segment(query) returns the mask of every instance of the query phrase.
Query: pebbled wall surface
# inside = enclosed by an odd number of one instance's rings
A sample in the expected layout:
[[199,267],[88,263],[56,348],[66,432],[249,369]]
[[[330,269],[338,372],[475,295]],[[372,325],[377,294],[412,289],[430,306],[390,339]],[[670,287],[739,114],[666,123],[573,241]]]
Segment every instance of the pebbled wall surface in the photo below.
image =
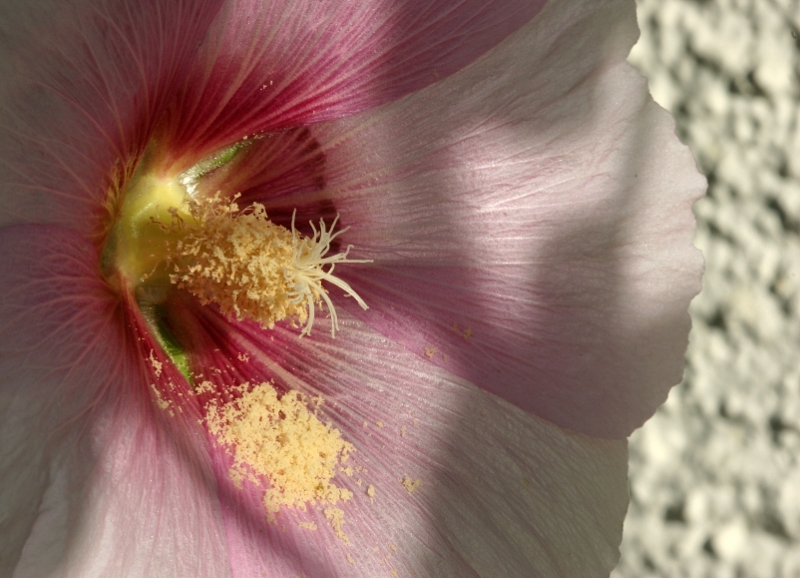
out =
[[666,405],[631,439],[631,505],[626,519],[621,561],[612,578],[690,577],[771,578],[800,578],[800,0],[637,0],[642,37],[629,58],[648,78],[654,98],[676,116],[679,136],[691,147],[710,184],[708,196],[694,206],[699,223],[696,241],[708,261],[703,292],[692,304],[693,326],[684,382],[673,390]]

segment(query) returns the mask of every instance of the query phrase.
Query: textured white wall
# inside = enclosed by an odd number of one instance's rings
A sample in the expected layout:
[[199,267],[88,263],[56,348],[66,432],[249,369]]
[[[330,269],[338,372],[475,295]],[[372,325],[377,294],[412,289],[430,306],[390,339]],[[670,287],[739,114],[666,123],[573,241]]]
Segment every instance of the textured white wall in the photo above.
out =
[[631,444],[631,505],[626,523],[621,562],[613,578],[686,577],[800,577],[800,80],[800,0],[638,0],[642,37],[630,59],[649,79],[654,98],[676,116],[679,135],[691,147],[710,184],[709,195],[694,207],[699,222],[696,242],[708,260],[703,292],[692,304],[694,324],[684,383],[674,389],[667,403],[645,427],[634,434]]

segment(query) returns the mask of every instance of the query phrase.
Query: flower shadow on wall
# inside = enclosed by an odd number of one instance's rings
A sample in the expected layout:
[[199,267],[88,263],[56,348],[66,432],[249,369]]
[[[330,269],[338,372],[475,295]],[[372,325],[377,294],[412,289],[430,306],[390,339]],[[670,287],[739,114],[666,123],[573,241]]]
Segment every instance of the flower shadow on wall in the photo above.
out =
[[[106,14],[113,42],[88,43],[79,61],[102,67],[114,49],[154,57],[158,82],[143,72],[146,99],[135,81],[74,69],[75,77],[36,78],[24,112],[4,106],[0,247],[2,251],[2,450],[2,565],[24,575],[359,576],[575,576],[607,574],[615,562],[627,497],[624,436],[649,416],[680,376],[689,298],[699,287],[699,261],[691,249],[691,202],[703,189],[687,152],[677,145],[669,119],[647,99],[644,82],[623,63],[636,32],[632,2],[551,2],[538,17],[467,68],[444,78],[513,31],[502,27],[464,59],[452,58],[435,85],[413,79],[356,87],[308,116],[314,102],[275,98],[272,125],[268,101],[230,95],[222,81],[183,99],[185,108],[171,111],[178,160],[199,140],[206,155],[252,132],[270,131],[287,172],[236,188],[285,222],[297,206],[302,220],[337,215],[350,230],[340,240],[373,265],[341,269],[341,275],[369,302],[367,313],[332,290],[342,322],[334,341],[323,318],[308,338],[279,323],[270,333],[177,298],[173,320],[193,371],[217,385],[273,380],[281,389],[323,395],[321,412],[355,447],[352,477],[342,472],[337,482],[355,495],[339,507],[345,523],[337,528],[322,508],[283,508],[275,525],[266,520],[259,483],[232,484],[229,458],[200,423],[203,408],[180,397],[189,390],[169,387],[183,379],[156,344],[131,302],[122,304],[98,273],[96,248],[90,240],[107,191],[97,189],[118,156],[141,154],[168,99],[178,89],[193,51],[207,26],[214,9],[159,14],[157,9],[135,17],[185,35],[173,49],[154,55],[125,32],[127,19]],[[190,123],[180,114],[227,99],[229,123]],[[232,62],[221,43],[216,66],[199,72],[226,77]],[[231,7],[211,25],[219,37],[237,13]],[[72,112],[77,130],[45,122]],[[85,120],[108,131],[93,139]],[[63,48],[55,41],[42,52],[51,57]],[[308,129],[281,131],[311,117]],[[402,14],[411,26],[420,15],[407,9]],[[469,2],[450,6],[462,19]],[[305,170],[298,185],[290,168]],[[482,392],[475,384],[519,406]]]

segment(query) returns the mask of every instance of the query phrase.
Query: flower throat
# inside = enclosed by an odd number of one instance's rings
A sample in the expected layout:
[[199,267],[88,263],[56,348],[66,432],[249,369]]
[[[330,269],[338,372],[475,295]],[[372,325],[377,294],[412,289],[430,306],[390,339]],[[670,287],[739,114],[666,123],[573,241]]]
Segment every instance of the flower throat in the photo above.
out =
[[237,202],[238,194],[231,199],[218,192],[210,197],[196,193],[197,168],[176,176],[160,174],[145,167],[134,175],[123,199],[103,252],[104,271],[118,284],[133,290],[141,307],[155,306],[165,301],[172,290],[183,289],[194,295],[203,305],[214,304],[229,318],[254,321],[271,330],[277,322],[287,320],[294,326],[302,325],[301,336],[311,333],[317,307],[327,306],[331,321],[331,335],[339,328],[336,310],[322,282],[326,281],[339,287],[365,310],[367,305],[346,282],[332,274],[337,263],[362,263],[368,261],[347,259],[351,246],[341,253],[328,255],[332,241],[346,229],[334,233],[338,215],[329,228],[321,219],[318,230],[311,222],[312,236],[304,236],[295,229],[294,214],[290,230],[270,221],[263,206],[255,202],[241,210]]

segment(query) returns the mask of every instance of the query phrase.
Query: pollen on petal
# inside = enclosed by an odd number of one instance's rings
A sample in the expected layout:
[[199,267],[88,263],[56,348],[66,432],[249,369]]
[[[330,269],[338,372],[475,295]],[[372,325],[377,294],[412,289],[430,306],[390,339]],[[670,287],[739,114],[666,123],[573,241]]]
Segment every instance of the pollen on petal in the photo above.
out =
[[240,212],[235,203],[223,204],[216,198],[190,207],[195,223],[190,225],[172,250],[173,272],[170,278],[173,283],[195,295],[203,304],[216,303],[224,314],[239,320],[250,319],[270,329],[279,321],[287,319],[304,326],[302,335],[311,333],[316,307],[326,305],[332,320],[332,335],[338,326],[335,308],[322,282],[326,281],[339,287],[366,309],[366,305],[349,285],[332,274],[336,263],[366,262],[347,259],[349,248],[343,253],[327,255],[332,240],[341,232],[333,233],[334,222],[329,230],[321,220],[319,231],[312,226],[315,235],[309,238],[299,234],[292,224],[292,231],[270,221],[263,206],[257,203]]
[[420,487],[422,484],[421,480],[413,479],[409,476],[405,475],[400,481],[405,488],[409,493],[413,493],[416,489]]
[[349,544],[350,542],[349,538],[343,530],[343,526],[345,522],[344,517],[344,511],[339,508],[326,508],[323,513],[331,526],[336,536],[342,540],[345,544]]
[[317,503],[331,506],[351,498],[352,494],[349,490],[336,486],[333,481],[337,468],[346,461],[354,448],[350,443],[342,439],[340,431],[321,422],[314,411],[309,410],[306,399],[301,393],[290,391],[280,397],[269,382],[253,386],[244,383],[236,389],[242,396],[220,406],[213,401],[208,407],[206,422],[210,432],[223,444],[231,448],[236,462],[232,470],[232,480],[240,483],[242,479],[262,476],[268,479],[271,486],[265,493],[263,500],[267,514],[275,514],[283,506],[306,508],[306,503]]

